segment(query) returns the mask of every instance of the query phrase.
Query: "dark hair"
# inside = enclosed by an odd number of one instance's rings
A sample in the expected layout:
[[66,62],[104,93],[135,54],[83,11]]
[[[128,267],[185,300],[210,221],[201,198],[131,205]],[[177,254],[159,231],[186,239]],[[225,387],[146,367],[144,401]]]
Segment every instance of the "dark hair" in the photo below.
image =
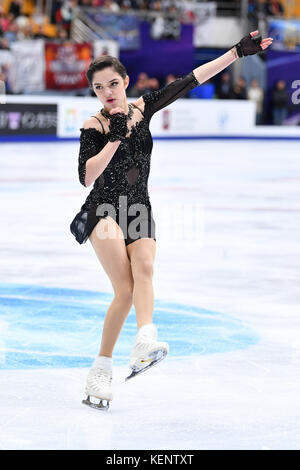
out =
[[124,66],[116,57],[105,55],[106,56],[102,56],[98,57],[92,61],[86,73],[86,76],[89,82],[90,86],[92,86],[92,82],[94,73],[97,71],[110,67],[114,68],[117,73],[124,79],[126,78],[127,74],[126,68]]

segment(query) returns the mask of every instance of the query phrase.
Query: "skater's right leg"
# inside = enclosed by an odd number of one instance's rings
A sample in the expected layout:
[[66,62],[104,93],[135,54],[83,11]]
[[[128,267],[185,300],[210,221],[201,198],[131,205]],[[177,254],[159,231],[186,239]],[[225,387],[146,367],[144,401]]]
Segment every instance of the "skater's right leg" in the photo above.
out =
[[[103,268],[107,274],[111,282],[114,292],[114,298],[106,314],[103,328],[100,352],[100,356],[112,357],[112,352],[133,302],[133,292],[134,282],[131,269],[131,264],[127,252],[122,230],[110,216],[100,220],[90,235],[89,239]],[[104,231],[110,230],[110,233],[115,233],[118,237],[101,239],[98,234]]]
[[[82,401],[85,404],[100,409],[108,409],[109,403],[113,398],[112,387],[112,356],[113,350],[127,316],[131,308],[133,301],[133,279],[131,269],[131,265],[127,253],[126,246],[124,240],[123,233],[118,225],[111,217],[100,220],[90,235],[89,239],[103,268],[107,274],[111,282],[114,292],[114,298],[106,314],[103,327],[101,345],[99,354],[96,358],[90,370],[87,378],[86,389],[87,399]],[[116,235],[112,238],[101,238],[101,232],[109,230]],[[93,401],[95,398],[100,400],[99,404]],[[107,400],[107,405],[103,404],[102,400]]]

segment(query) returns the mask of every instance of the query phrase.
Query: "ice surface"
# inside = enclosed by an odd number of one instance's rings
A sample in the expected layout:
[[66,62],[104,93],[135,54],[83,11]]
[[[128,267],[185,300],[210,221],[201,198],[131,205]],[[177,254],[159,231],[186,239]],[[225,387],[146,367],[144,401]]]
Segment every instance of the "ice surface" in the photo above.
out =
[[[154,273],[155,310],[161,340],[166,339],[172,330],[177,334],[170,356],[155,368],[129,382],[123,382],[129,371],[123,359],[134,335],[134,314],[126,324],[114,368],[114,397],[108,413],[97,412],[81,405],[87,371],[86,363],[98,349],[97,332],[86,344],[76,322],[72,332],[71,301],[64,311],[66,289],[78,303],[87,308],[87,323],[98,304],[100,324],[112,293],[110,284],[89,243],[79,246],[69,231],[69,224],[78,211],[90,189],[80,186],[77,177],[78,144],[74,143],[1,144],[1,190],[0,207],[2,216],[1,245],[0,356],[1,400],[0,449],[300,449],[299,375],[300,355],[300,291],[299,284],[300,142],[242,141],[155,141],[149,187],[157,233],[157,250]],[[236,350],[214,351],[215,341],[229,337],[218,322],[204,339],[212,348],[211,352],[200,348],[205,329],[194,330],[195,318],[190,315],[192,307],[202,322],[213,312],[236,325],[241,325],[248,336],[256,339],[249,344],[242,341]],[[84,367],[63,367],[61,362],[50,362],[61,343],[53,337],[56,323],[59,331],[58,311],[67,334],[73,335],[74,341],[67,342],[63,353],[77,358]],[[51,305],[35,296],[36,311],[32,307],[32,298],[17,295],[16,286],[30,286],[33,290],[45,288],[52,291]],[[47,367],[24,367],[24,356],[29,354],[29,365],[33,366],[31,352],[51,353]],[[36,317],[30,324],[26,315],[31,308]],[[177,315],[168,311],[173,304],[180,306]],[[180,350],[180,359],[176,357],[176,344]],[[186,347],[180,342],[179,327]],[[9,356],[15,359],[7,369]],[[191,226],[192,213],[197,223]],[[82,293],[91,292],[86,300]],[[78,321],[85,321],[82,312]],[[42,317],[44,331],[40,331]]]

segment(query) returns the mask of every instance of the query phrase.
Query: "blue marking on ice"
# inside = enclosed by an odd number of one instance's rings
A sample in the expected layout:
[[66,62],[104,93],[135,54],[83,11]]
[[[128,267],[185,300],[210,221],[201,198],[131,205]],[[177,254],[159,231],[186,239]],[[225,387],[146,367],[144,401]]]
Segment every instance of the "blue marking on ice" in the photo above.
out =
[[[89,367],[97,354],[99,349],[104,318],[113,296],[112,294],[83,290],[15,284],[0,284],[0,369],[17,369]],[[153,321],[157,324],[160,340],[169,342],[170,348],[170,357],[183,358],[205,354],[222,353],[246,348],[257,343],[259,336],[241,321],[228,315],[194,306],[189,306],[177,303],[155,300]],[[114,364],[128,364],[131,348],[137,331],[134,306],[126,321],[114,351]]]

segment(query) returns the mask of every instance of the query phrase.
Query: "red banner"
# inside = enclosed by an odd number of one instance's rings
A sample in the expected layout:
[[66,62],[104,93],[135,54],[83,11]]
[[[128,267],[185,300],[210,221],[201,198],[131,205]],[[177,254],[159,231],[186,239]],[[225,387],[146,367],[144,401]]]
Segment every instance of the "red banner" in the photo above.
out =
[[45,74],[46,88],[49,89],[69,90],[83,88],[88,87],[88,82],[86,78],[85,73],[92,59],[92,45],[88,43],[77,44],[69,42],[65,42],[61,44],[49,43],[45,43],[45,59],[46,67]]

